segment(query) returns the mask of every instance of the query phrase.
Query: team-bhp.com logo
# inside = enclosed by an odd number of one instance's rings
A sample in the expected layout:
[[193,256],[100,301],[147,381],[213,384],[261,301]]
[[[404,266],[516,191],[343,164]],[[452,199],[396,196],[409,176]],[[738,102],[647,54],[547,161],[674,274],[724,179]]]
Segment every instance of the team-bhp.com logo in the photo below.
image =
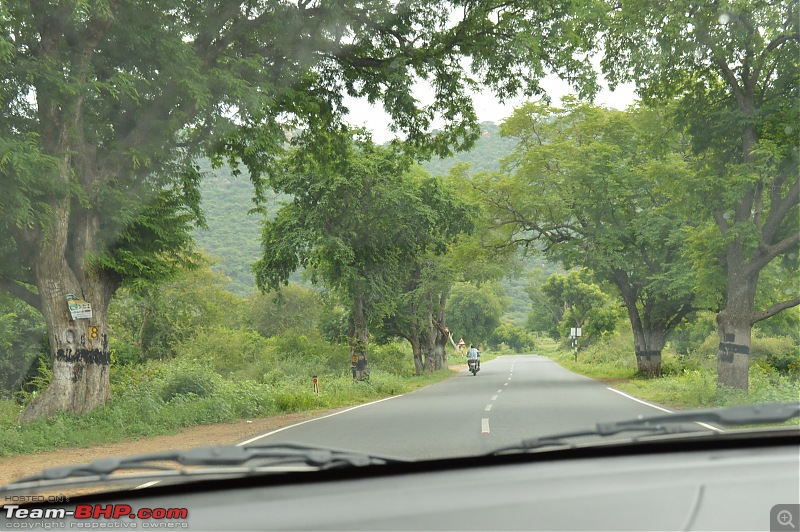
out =
[[[76,506],[73,511],[62,508],[28,508],[17,505],[5,505],[0,509],[6,519],[4,526],[17,529],[50,528],[97,528],[99,520],[117,520],[117,526],[111,523],[104,523],[104,528],[187,528],[188,508],[142,508],[134,510],[129,504],[111,504],[107,505],[93,504],[81,504]],[[69,518],[69,523],[62,521]],[[31,522],[38,520],[38,523]]]

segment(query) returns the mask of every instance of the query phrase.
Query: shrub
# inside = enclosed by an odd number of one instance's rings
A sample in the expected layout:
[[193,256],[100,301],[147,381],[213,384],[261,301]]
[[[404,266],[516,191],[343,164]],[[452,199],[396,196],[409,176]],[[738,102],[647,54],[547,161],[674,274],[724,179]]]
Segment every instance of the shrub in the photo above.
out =
[[218,326],[202,330],[181,344],[178,350],[180,359],[194,360],[211,367],[219,374],[226,377],[233,374],[240,378],[258,378],[267,368],[275,363],[275,357],[269,341],[255,332],[242,329],[230,329]]
[[415,373],[415,368],[410,348],[406,344],[402,344],[398,342],[394,342],[384,345],[370,345],[369,358],[370,365],[373,370],[378,370],[397,375],[409,375]]
[[179,362],[169,368],[168,372],[165,376],[160,395],[164,401],[170,401],[178,396],[191,394],[201,397],[207,397],[213,394],[218,387],[221,379],[219,375],[209,368],[191,364],[184,362]]
[[508,323],[501,323],[493,332],[490,339],[490,345],[498,348],[501,344],[505,344],[517,353],[520,353],[533,350],[535,347],[535,339],[533,335],[524,328]]

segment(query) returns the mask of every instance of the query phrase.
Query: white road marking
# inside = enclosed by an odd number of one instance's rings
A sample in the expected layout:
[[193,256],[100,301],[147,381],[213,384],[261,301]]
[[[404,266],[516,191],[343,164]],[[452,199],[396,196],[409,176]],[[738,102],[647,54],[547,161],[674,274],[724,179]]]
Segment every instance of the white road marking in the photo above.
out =
[[508,386],[508,382],[507,382],[502,385],[507,386]]
[[491,398],[492,401],[496,400],[498,397],[498,395],[493,395]]
[[627,398],[637,402],[651,407],[666,413],[672,413],[672,411],[644,401],[620,391],[610,387],[606,388],[611,391],[619,394]]
[[485,411],[490,411],[492,407],[492,404],[489,404],[485,407]]
[[323,416],[303,421],[287,426],[269,432],[255,437],[243,442],[236,444],[236,446],[243,446],[258,440],[289,429],[308,423],[331,417],[351,411],[360,408],[401,397],[405,394],[401,394],[399,395],[393,396],[367,403],[362,404]]
[[159,483],[161,481],[156,480],[154,481],[150,481],[135,487],[135,490],[147,488]]
[[710,430],[713,430],[717,432],[723,432],[723,430],[708,424],[701,422],[697,422],[695,423],[699,425]]
[[487,434],[490,432],[489,427],[489,422],[488,418],[482,418],[481,422],[481,426],[482,434]]
[[[674,413],[669,410],[647,402],[632,396],[623,392],[610,387],[606,388],[611,391],[619,394],[627,398],[637,402],[667,413]],[[694,422],[697,424],[707,429],[712,430],[718,432],[724,432],[723,430],[711,425],[701,422]]]
[[498,389],[497,391],[498,395],[500,392],[501,394],[503,390],[502,389]]

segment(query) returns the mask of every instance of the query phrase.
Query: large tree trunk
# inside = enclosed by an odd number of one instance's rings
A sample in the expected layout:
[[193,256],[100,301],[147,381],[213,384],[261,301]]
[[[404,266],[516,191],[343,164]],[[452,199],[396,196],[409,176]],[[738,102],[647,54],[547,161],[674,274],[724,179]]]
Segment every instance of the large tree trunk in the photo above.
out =
[[424,370],[424,364],[422,356],[421,345],[419,330],[415,323],[410,324],[410,325],[408,334],[403,336],[410,342],[412,348],[412,352],[415,368],[415,375],[421,375]]
[[368,356],[369,334],[363,298],[357,290],[357,294],[354,298],[353,314],[350,321],[348,329],[348,335],[350,347],[351,361],[351,372],[355,381],[361,381],[367,379],[369,375]]
[[615,272],[614,281],[622,296],[628,314],[634,337],[634,349],[637,365],[637,369],[640,374],[649,377],[661,377],[661,358],[666,339],[666,328],[652,323],[648,316],[643,320],[637,305],[637,295],[626,274],[620,270]]
[[749,383],[748,376],[752,326],[751,320],[754,313],[756,292],[758,281],[758,272],[750,276],[738,275],[742,267],[733,268],[729,261],[728,292],[725,308],[717,314],[717,331],[719,339],[719,345],[717,358],[718,380],[718,387],[726,387],[747,390]]
[[640,324],[639,331],[634,327],[634,346],[638,372],[643,375],[649,377],[661,377],[661,370],[662,353],[666,340],[666,333],[663,328],[653,327],[642,328]]
[[[38,416],[50,416],[62,411],[85,413],[107,402],[110,396],[107,310],[110,299],[118,285],[112,278],[101,271],[86,269],[84,263],[85,253],[97,234],[97,222],[85,213],[70,219],[69,200],[64,200],[55,211],[49,234],[39,240],[34,260],[34,272],[49,340],[52,365],[52,378],[49,386],[26,407],[20,418],[24,423]],[[91,303],[92,318],[72,319],[67,302],[67,293]],[[77,233],[79,238],[72,236]]]

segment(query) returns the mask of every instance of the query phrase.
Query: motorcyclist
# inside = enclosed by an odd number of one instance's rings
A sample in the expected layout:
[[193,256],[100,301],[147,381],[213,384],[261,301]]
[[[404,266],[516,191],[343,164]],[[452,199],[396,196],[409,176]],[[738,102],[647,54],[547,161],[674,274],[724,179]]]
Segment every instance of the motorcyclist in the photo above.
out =
[[469,348],[467,355],[468,360],[475,360],[477,369],[480,369],[480,353],[478,349],[472,343]]

